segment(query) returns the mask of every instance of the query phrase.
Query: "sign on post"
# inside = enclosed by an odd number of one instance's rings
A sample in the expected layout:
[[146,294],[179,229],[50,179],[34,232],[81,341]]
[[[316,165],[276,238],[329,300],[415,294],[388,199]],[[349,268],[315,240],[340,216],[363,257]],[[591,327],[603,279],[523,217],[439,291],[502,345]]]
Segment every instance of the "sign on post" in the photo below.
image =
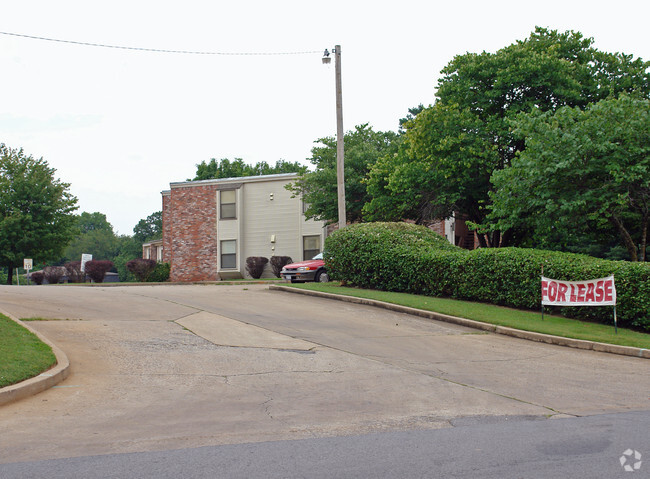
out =
[[616,291],[614,275],[608,277],[585,281],[565,281],[552,279],[542,276],[541,281],[542,303],[542,320],[544,315],[544,306],[613,306],[615,331],[617,332],[616,299]]
[[92,261],[92,254],[82,254],[81,261],[81,272],[84,272],[85,274],[85,266],[86,262],[91,261]]
[[616,290],[614,282],[614,275],[604,278],[586,281],[563,281],[542,277],[542,304],[556,306],[616,306]]
[[[33,270],[33,259],[29,258],[24,258],[24,262],[23,267],[27,272],[26,276],[29,284],[29,273],[32,268]],[[17,279],[19,285],[19,281],[18,276],[17,274]]]

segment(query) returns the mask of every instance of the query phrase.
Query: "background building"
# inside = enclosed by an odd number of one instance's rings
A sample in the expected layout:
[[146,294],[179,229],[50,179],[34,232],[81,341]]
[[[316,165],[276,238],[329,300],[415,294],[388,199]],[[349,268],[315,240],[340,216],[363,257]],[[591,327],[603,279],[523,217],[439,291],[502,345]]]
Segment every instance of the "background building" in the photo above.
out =
[[[212,281],[223,279],[247,277],[245,266],[246,258],[250,256],[289,256],[296,261],[310,258],[322,250],[327,231],[324,222],[304,219],[304,206],[300,198],[293,198],[285,186],[300,175],[294,173],[286,174],[170,183],[170,190],[162,191],[163,207],[163,225],[162,260],[171,264],[170,281]],[[263,276],[272,277],[271,269],[268,264]]]

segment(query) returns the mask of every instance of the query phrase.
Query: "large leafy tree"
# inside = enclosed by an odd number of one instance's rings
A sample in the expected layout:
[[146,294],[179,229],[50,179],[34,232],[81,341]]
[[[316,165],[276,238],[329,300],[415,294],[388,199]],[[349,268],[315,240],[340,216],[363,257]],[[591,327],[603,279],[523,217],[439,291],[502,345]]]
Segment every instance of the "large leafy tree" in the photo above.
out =
[[45,160],[26,155],[22,149],[12,149],[0,143],[0,265],[8,269],[7,284],[12,284],[14,268],[23,265],[23,258],[32,258],[35,262],[40,263],[57,258],[74,234],[72,228],[75,221],[74,212],[77,207],[77,199],[68,190],[70,185],[61,181],[54,176],[56,170],[50,167]]
[[406,217],[421,223],[433,218],[445,218],[460,210],[471,220],[480,224],[486,216],[481,205],[488,192],[489,178],[499,162],[499,157],[490,137],[485,134],[480,118],[468,109],[461,110],[456,105],[448,106],[439,103],[420,112],[404,134],[404,141],[397,155],[383,157],[370,173],[368,189],[373,198],[365,207],[367,218],[374,220],[394,220]]
[[555,235],[557,230],[577,232],[580,238],[591,232],[617,233],[632,260],[645,260],[650,216],[650,101],[623,96],[618,99],[603,100],[585,109],[564,107],[554,113],[535,110],[532,114],[520,116],[514,124],[514,134],[526,139],[526,149],[512,161],[512,167],[497,172],[492,176],[497,191],[492,194],[493,204],[491,218],[500,229],[530,228],[534,234],[544,238]]
[[[561,33],[538,28],[525,40],[519,41],[494,53],[469,53],[457,56],[444,68],[438,86],[436,103],[418,114],[406,124],[405,146],[398,158],[390,160],[393,172],[388,172],[386,164],[377,165],[385,171],[372,174],[369,187],[378,194],[413,199],[413,181],[405,182],[402,188],[397,177],[405,170],[414,171],[426,181],[416,198],[422,204],[405,209],[416,215],[424,212],[437,215],[445,214],[450,208],[476,223],[484,222],[490,200],[488,193],[492,188],[490,181],[491,172],[507,168],[515,156],[525,148],[524,139],[511,131],[511,120],[521,113],[535,109],[552,112],[564,106],[583,108],[606,97],[618,97],[622,92],[647,99],[650,91],[649,63],[628,55],[604,53],[592,48],[593,41],[576,32]],[[496,228],[484,224],[478,239],[483,246],[505,244],[510,236],[502,237]],[[482,143],[485,149],[481,155],[474,154]],[[375,203],[390,204],[390,200],[379,199]],[[472,174],[458,176],[460,171],[468,171]],[[472,198],[467,196],[468,191],[475,191]]]
[[197,174],[191,181],[226,178],[267,175],[271,174],[292,173],[303,173],[307,170],[306,166],[302,165],[298,162],[290,162],[283,160],[278,160],[273,167],[266,162],[260,162],[254,165],[246,164],[240,157],[232,161],[226,158],[219,160],[213,158],[208,162],[203,161],[197,165]]
[[[348,223],[363,220],[363,206],[370,201],[366,186],[366,180],[371,168],[381,157],[396,154],[399,137],[397,133],[374,131],[368,124],[359,125],[344,135],[345,150],[344,167],[346,202],[346,214]],[[317,146],[312,149],[311,163],[315,166],[315,170],[304,174],[300,179],[289,185],[289,189],[297,196],[301,196],[306,205],[305,217],[334,223],[338,221],[336,161],[337,140],[333,137],[325,137],[316,141]]]
[[93,254],[93,259],[100,260],[111,260],[119,253],[120,245],[119,239],[115,234],[112,226],[108,221],[105,214],[98,212],[89,213],[84,211],[76,217],[76,235],[65,250],[65,259],[68,261],[80,261],[82,254]]
[[162,238],[162,210],[151,214],[145,219],[140,220],[133,230],[134,235],[133,235],[136,240],[142,243],[156,239]]

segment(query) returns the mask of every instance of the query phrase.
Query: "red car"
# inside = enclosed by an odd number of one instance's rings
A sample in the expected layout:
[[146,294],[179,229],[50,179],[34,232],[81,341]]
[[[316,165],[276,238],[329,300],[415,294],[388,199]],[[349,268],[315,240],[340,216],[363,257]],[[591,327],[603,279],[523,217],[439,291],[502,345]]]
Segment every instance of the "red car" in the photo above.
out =
[[293,283],[310,281],[321,282],[329,282],[329,276],[324,265],[323,254],[319,253],[310,260],[285,265],[281,272],[281,277],[285,279],[289,280]]

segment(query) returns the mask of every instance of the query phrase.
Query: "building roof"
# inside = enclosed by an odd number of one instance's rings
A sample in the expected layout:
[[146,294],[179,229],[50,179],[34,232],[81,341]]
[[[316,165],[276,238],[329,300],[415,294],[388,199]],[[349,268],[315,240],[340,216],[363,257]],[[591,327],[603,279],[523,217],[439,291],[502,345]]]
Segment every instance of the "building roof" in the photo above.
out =
[[[281,174],[265,175],[243,177],[225,178],[192,181],[172,182],[170,184],[170,189],[200,186],[219,185],[247,183],[288,180],[300,177],[300,173],[285,173]],[[163,194],[167,192],[164,190]]]

